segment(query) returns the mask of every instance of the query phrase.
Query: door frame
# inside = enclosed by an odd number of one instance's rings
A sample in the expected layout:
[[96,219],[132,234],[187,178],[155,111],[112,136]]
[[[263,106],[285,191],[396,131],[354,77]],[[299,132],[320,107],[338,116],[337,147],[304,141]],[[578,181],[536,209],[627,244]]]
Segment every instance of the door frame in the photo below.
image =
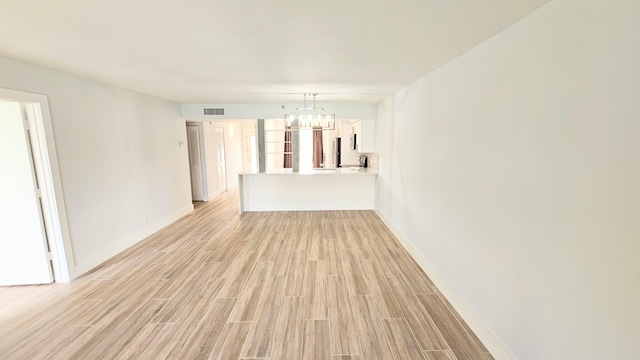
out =
[[32,105],[34,110],[33,133],[32,145],[34,154],[34,164],[39,171],[37,175],[41,185],[44,224],[48,237],[54,278],[54,282],[69,282],[76,277],[75,268],[75,263],[66,210],[53,130],[48,101],[48,97],[44,95],[8,89],[0,88],[0,99],[13,102],[17,102],[23,105]]
[[[200,178],[202,190],[202,200],[195,200],[192,191],[192,201],[209,201],[208,194],[208,189],[206,171],[207,171],[205,157],[207,156],[204,152],[204,130],[202,124],[195,122],[187,121],[185,126],[187,133],[187,140],[188,152],[191,145],[189,142],[188,126],[192,126],[196,127],[198,134],[198,149],[200,157]],[[192,182],[191,160],[189,157],[189,175]]]

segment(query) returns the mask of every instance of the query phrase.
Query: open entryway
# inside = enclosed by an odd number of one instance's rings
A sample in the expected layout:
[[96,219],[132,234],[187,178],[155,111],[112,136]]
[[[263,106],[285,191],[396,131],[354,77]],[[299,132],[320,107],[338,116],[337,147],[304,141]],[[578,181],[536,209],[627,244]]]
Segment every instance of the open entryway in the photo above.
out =
[[0,89],[0,170],[0,241],[0,286],[13,285],[46,284],[55,281],[70,282],[69,263],[65,247],[70,251],[65,214],[55,155],[51,153],[53,139],[48,116],[48,104],[45,96],[4,89]]
[[[234,188],[238,185],[238,173],[250,170],[245,167],[245,158],[248,164],[257,163],[254,153],[244,149],[255,149],[255,120],[195,121],[188,120],[186,124],[189,159],[189,166],[192,189],[192,199],[196,207],[200,201],[211,201],[227,191]],[[254,140],[253,147],[245,143],[246,129],[251,129]]]

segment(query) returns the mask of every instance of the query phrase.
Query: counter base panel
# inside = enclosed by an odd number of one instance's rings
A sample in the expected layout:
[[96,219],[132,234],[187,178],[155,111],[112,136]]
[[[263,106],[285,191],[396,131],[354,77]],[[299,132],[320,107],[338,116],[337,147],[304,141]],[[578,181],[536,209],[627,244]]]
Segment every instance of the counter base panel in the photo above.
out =
[[374,210],[376,175],[352,175],[310,176],[272,175],[267,176],[251,175],[240,175],[240,195],[240,212],[253,211],[301,211],[324,210]]

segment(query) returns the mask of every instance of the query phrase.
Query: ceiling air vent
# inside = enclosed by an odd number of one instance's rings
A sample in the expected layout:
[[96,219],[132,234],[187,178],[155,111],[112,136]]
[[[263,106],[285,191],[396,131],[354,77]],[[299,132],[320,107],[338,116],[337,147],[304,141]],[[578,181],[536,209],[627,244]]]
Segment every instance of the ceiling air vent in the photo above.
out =
[[224,108],[204,108],[204,115],[225,115],[225,113]]

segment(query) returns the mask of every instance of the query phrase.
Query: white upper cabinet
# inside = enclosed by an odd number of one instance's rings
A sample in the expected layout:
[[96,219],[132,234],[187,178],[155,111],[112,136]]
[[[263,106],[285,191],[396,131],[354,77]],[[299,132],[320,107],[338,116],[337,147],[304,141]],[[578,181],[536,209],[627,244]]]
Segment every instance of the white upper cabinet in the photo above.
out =
[[375,151],[374,142],[375,124],[374,120],[358,120],[354,125],[354,132],[356,135],[356,150],[361,153],[371,153]]

